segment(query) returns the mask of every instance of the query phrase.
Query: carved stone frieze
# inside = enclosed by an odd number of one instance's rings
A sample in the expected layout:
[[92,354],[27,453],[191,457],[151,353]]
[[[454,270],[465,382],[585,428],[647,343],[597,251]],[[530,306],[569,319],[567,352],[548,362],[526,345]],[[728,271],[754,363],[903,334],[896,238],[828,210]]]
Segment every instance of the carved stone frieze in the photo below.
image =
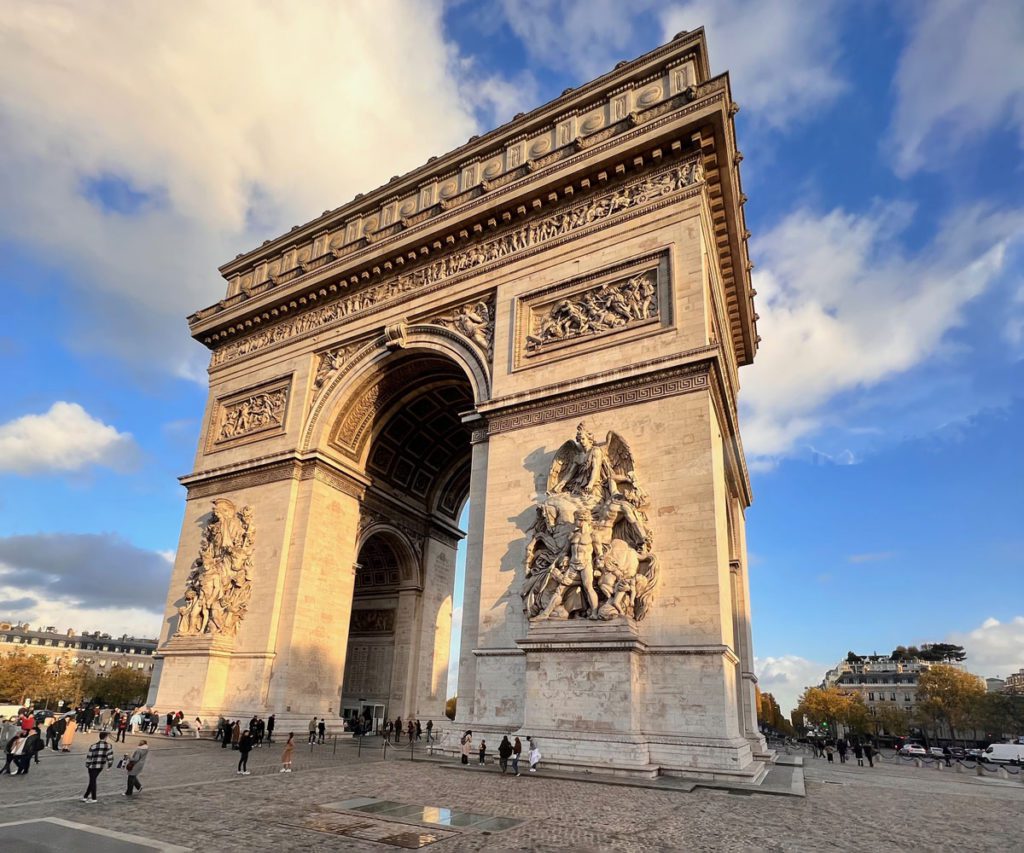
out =
[[290,388],[290,378],[278,380],[238,392],[219,399],[215,408],[207,439],[207,452],[218,449],[284,432]]
[[365,342],[345,344],[322,352],[317,355],[317,362],[313,385],[314,395],[320,391],[323,387],[348,361],[365,343]]
[[653,552],[653,535],[648,526],[645,510],[649,498],[637,481],[632,453],[626,441],[612,430],[604,442],[597,442],[584,423],[578,424],[575,438],[567,441],[556,452],[549,472],[545,499],[538,503],[524,562],[525,576],[521,593],[528,618],[535,621],[578,618],[603,621],[625,616],[641,621],[648,612],[658,577],[657,560]]
[[396,611],[392,608],[381,608],[379,609],[356,609],[352,611],[349,632],[353,634],[391,634],[395,631]]
[[534,312],[531,321],[531,328],[526,337],[526,348],[530,351],[539,351],[548,346],[627,327],[659,316],[657,270],[647,270],[627,278],[605,283],[550,304],[543,312]]
[[230,500],[221,498],[213,502],[212,518],[203,531],[199,552],[186,583],[185,602],[178,610],[177,635],[182,636],[195,636],[207,634],[234,636],[246,612],[251,595],[251,576],[255,531],[252,506],[245,506],[238,512]]
[[624,183],[611,192],[595,195],[581,202],[564,205],[549,215],[506,230],[496,237],[482,241],[413,270],[393,277],[322,306],[311,309],[218,347],[213,353],[211,365],[218,366],[303,334],[397,300],[404,296],[457,275],[481,269],[519,253],[525,252],[682,191],[704,180],[704,171],[700,159],[696,158]]
[[216,442],[224,441],[273,427],[283,426],[285,407],[287,396],[287,389],[279,389],[274,391],[257,393],[224,407]]

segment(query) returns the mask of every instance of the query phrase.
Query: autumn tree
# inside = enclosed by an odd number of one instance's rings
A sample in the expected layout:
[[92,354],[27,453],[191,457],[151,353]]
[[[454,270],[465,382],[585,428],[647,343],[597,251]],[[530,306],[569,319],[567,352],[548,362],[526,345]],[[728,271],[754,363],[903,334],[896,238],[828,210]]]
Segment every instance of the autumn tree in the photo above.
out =
[[44,655],[30,655],[20,648],[0,658],[0,700],[20,705],[26,698],[34,700],[47,690],[50,676],[48,658]]
[[119,708],[129,708],[144,702],[150,683],[150,676],[141,672],[127,667],[115,666],[106,674],[100,673],[94,674],[87,682],[85,688],[92,701]]
[[842,723],[856,730],[866,724],[867,713],[863,701],[859,695],[853,694],[835,687],[826,688],[808,688],[801,697],[797,710],[803,715],[804,719],[816,725],[826,725],[834,735],[838,732],[838,723]]
[[951,737],[955,738],[956,732],[970,726],[973,709],[985,694],[985,688],[977,677],[951,666],[935,665],[920,674],[917,690],[919,713],[936,723],[945,723],[949,729]]
[[875,710],[873,720],[878,734],[883,733],[898,737],[906,736],[909,732],[911,717],[905,710],[893,705],[879,705]]

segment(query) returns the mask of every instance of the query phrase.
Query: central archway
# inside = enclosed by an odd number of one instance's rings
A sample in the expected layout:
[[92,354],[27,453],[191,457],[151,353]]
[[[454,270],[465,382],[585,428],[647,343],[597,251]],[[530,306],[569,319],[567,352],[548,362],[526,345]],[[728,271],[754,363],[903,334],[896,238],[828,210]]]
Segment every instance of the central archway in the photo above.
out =
[[374,359],[346,385],[350,389],[327,434],[326,449],[356,466],[368,482],[360,506],[360,525],[340,709],[343,717],[358,716],[376,726],[387,717],[438,719],[444,714],[451,643],[453,592],[458,544],[464,535],[457,522],[470,493],[471,421],[475,405],[474,388],[460,363],[434,350],[411,347]]

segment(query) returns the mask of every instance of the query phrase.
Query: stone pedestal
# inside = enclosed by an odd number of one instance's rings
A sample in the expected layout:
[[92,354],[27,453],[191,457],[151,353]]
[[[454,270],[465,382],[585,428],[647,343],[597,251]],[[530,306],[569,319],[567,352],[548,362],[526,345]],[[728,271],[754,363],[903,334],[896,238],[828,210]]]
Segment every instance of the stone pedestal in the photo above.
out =
[[162,712],[184,710],[188,719],[219,713],[223,707],[232,653],[233,640],[217,635],[175,636],[168,640],[161,651],[162,658],[159,685],[151,704]]
[[516,643],[525,655],[526,714],[519,734],[536,739],[546,766],[638,777],[676,775],[698,778],[759,781],[767,768],[753,758],[749,742],[738,731],[730,735],[725,719],[711,719],[703,709],[718,707],[729,691],[728,679],[737,659],[726,647],[661,647],[644,642],[641,626],[627,617],[610,621],[570,620],[531,621],[527,636]]

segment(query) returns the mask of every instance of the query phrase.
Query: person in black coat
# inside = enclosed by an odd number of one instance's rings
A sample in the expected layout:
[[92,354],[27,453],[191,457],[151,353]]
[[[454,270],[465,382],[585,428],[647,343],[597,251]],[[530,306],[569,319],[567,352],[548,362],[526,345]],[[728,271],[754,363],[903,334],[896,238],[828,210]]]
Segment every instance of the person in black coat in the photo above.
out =
[[502,774],[505,774],[507,769],[509,759],[513,752],[513,747],[506,734],[503,738],[499,746],[499,762]]
[[238,765],[237,773],[241,775],[251,775],[247,768],[247,761],[253,746],[253,738],[251,734],[248,730],[242,730],[238,744],[238,749],[240,753],[240,757]]

